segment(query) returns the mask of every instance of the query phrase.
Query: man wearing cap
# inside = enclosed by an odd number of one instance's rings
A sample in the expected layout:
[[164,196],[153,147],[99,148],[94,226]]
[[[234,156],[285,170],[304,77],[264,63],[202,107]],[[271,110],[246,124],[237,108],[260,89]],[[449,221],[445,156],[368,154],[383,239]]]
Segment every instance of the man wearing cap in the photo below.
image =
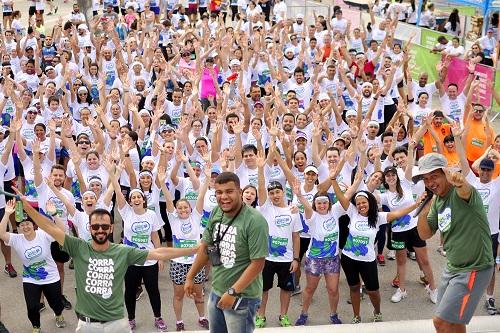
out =
[[431,152],[420,159],[418,171],[412,177],[414,184],[423,178],[426,187],[435,195],[433,201],[426,204],[419,215],[417,226],[420,238],[424,240],[431,238],[439,229],[444,239],[444,248],[447,254],[447,263],[442,278],[438,293],[438,304],[433,321],[437,332],[466,332],[465,325],[469,323],[485,289],[490,281],[493,273],[493,266],[492,245],[489,225],[487,216],[480,193],[470,185],[465,176],[448,168],[447,161],[443,155]]
[[[458,133],[454,133],[455,135],[456,148],[460,161],[460,169],[465,178],[479,193],[488,219],[491,236],[493,257],[497,256],[499,241],[500,201],[500,176],[493,180],[495,165],[494,161],[487,157],[481,160],[479,164],[478,177],[472,172],[465,154],[464,148],[462,142]],[[485,304],[487,311],[490,315],[496,314],[497,310],[493,296],[495,283],[495,275],[494,271],[491,280],[487,288]]]
[[[302,32],[304,31],[305,27],[304,20],[304,16],[301,12],[296,15],[296,19],[292,26],[293,28],[293,32],[297,34],[301,40]],[[299,42],[301,41],[300,39]]]
[[493,56],[497,41],[494,35],[494,30],[490,28],[487,31],[486,35],[479,38],[475,41],[481,46],[482,53],[483,52],[485,57],[483,61],[484,61],[484,64],[489,66],[493,66],[493,62],[492,57]]
[[291,294],[295,289],[294,273],[296,272],[300,264],[300,237],[299,233],[302,229],[300,218],[298,213],[293,213],[291,208],[285,202],[285,194],[282,184],[277,181],[270,181],[266,190],[265,182],[264,167],[267,161],[261,155],[258,159],[258,190],[259,210],[266,220],[269,227],[269,253],[266,259],[264,269],[262,274],[263,278],[263,289],[262,302],[258,311],[255,324],[257,328],[263,328],[266,324],[266,307],[268,299],[269,291],[274,285],[274,275],[278,275],[278,286],[280,289],[280,313],[278,318],[280,326],[284,327],[291,326],[288,315],[287,314],[290,302]]

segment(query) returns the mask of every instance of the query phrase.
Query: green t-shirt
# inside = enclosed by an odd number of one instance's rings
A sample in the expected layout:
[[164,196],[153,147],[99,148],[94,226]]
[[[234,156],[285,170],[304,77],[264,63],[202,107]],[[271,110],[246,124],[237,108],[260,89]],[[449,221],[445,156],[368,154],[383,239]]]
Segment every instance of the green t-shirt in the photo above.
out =
[[78,238],[66,235],[63,248],[74,260],[77,295],[76,312],[80,314],[97,320],[108,321],[122,319],[124,316],[124,294],[123,289],[124,277],[128,267],[136,264],[143,265],[148,254],[148,250],[141,250],[128,246],[120,245],[112,243],[106,251],[102,252],[95,251],[91,245],[91,241],[87,242]]
[[474,270],[482,270],[487,268],[493,266],[492,245],[489,226],[486,214],[481,197],[475,188],[472,188],[471,196],[468,202],[460,198],[457,193],[454,186],[444,197],[437,196],[434,201],[427,218],[427,222],[434,233],[439,229],[444,238],[444,249],[447,254],[447,268],[452,273],[468,272]]
[[[222,265],[218,266],[212,267],[212,287],[214,292],[219,296],[226,292],[238,279],[253,259],[265,258],[268,254],[268,224],[262,215],[255,209],[245,205],[239,214],[229,227],[229,228],[220,244]],[[212,212],[206,228],[203,234],[203,240],[211,246],[216,237],[219,227],[221,236],[227,228],[227,224],[232,218],[223,215],[221,209],[217,206]],[[257,278],[252,281],[247,288],[241,292],[243,297],[252,298],[260,298],[262,294],[262,276],[260,273]]]

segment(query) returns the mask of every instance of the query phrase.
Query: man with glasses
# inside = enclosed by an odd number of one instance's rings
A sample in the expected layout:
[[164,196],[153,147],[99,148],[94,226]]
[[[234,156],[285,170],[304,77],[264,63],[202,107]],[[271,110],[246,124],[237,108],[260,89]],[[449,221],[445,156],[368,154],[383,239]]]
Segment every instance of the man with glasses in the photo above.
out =
[[[470,166],[476,160],[480,158],[484,152],[491,144],[495,137],[494,131],[490,126],[484,106],[480,104],[472,104],[472,110],[468,111],[469,107],[466,107],[466,111],[463,119],[464,125],[469,127],[464,139],[465,149],[466,155]],[[472,112],[472,117],[468,117],[468,112]]]
[[39,227],[51,236],[74,258],[76,285],[78,291],[76,309],[78,320],[77,332],[130,332],[128,321],[123,317],[124,309],[124,299],[123,286],[125,273],[130,265],[142,265],[147,260],[169,260],[177,257],[193,255],[197,251],[198,247],[186,249],[174,248],[159,248],[151,250],[140,250],[132,247],[114,244],[109,241],[109,236],[113,230],[111,214],[107,210],[97,209],[92,212],[89,217],[89,229],[92,240],[86,241],[67,235],[55,226],[51,220],[39,213],[29,205],[24,196],[21,196],[25,211]]

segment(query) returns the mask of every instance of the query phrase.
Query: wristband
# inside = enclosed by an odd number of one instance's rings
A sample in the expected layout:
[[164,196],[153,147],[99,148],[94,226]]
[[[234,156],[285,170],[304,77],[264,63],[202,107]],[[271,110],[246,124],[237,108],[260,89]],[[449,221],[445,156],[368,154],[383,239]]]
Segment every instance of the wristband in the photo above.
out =
[[49,216],[54,217],[57,215],[57,211]]
[[299,264],[301,262],[300,258],[296,257],[298,258],[293,258],[293,260],[298,262]]
[[124,157],[130,157],[130,154],[125,154]]
[[500,265],[500,256],[497,256],[496,259],[496,264]]

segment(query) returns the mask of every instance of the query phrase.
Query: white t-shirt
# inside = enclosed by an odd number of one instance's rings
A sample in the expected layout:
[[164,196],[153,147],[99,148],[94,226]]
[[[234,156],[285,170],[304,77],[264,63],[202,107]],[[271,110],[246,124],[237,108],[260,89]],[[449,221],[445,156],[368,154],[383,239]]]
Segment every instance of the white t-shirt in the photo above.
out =
[[[173,244],[173,248],[190,248],[195,247],[200,239],[201,231],[201,226],[199,222],[201,219],[200,213],[194,208],[189,218],[185,219],[179,218],[177,212],[171,213],[167,212],[170,225],[172,230]],[[196,256],[186,256],[174,259],[171,261],[184,264],[192,264]]]
[[198,198],[198,190],[194,189],[193,183],[192,182],[189,178],[179,177],[178,178],[178,184],[175,189],[179,191],[180,193],[180,198],[188,200],[188,201],[193,209],[194,208],[197,200]]
[[354,206],[351,202],[346,213],[350,218],[348,238],[342,252],[342,254],[356,261],[373,262],[376,258],[374,247],[375,240],[380,224],[387,224],[387,213],[381,212],[378,213],[378,217],[375,228],[368,227],[368,217],[363,216],[358,213],[356,206]]
[[[155,212],[148,210],[142,215],[137,215],[127,203],[123,208],[118,208],[119,212],[122,217],[123,223],[123,231],[124,233],[123,244],[140,249],[147,249],[149,250],[154,249],[151,234],[160,230],[164,223],[163,221],[159,220]],[[158,261],[154,260],[147,260],[143,266],[149,266],[153,265]]]
[[[411,188],[403,187],[403,195],[400,199],[398,192],[392,192],[388,191],[380,194],[380,203],[388,207],[392,211],[400,209],[405,208],[411,205],[415,202],[412,192]],[[393,232],[401,232],[413,229],[417,226],[417,218],[412,217],[412,214],[410,213],[398,219],[399,220],[392,221],[391,226]],[[405,183],[401,183],[402,186]]]
[[462,121],[463,119],[464,111],[465,107],[466,97],[462,92],[457,98],[453,100],[449,99],[447,94],[440,98],[440,101],[442,106],[441,110],[448,116],[453,119],[457,121]]
[[33,240],[29,241],[23,235],[19,234],[10,233],[9,242],[5,244],[11,247],[15,250],[23,265],[23,283],[31,283],[37,285],[44,285],[53,283],[59,281],[60,277],[55,263],[52,257],[50,248],[51,244],[54,240],[52,237],[42,230],[35,230],[36,235]]
[[299,214],[292,214],[289,207],[277,207],[268,199],[264,204],[258,208],[268,223],[269,229],[269,255],[265,260],[276,262],[289,262],[293,261],[293,249],[292,232],[301,232],[302,228],[300,220]]
[[200,228],[200,232],[203,233],[206,227],[209,220],[210,215],[213,209],[217,206],[217,202],[215,194],[215,189],[208,189],[205,195],[204,201],[203,212],[201,219]]
[[[38,194],[38,204],[39,209],[45,212],[46,206],[47,201],[51,201],[55,204],[56,208],[57,216],[62,219],[65,223],[65,230],[68,235],[69,233],[69,226],[67,222],[68,220],[68,213],[66,207],[62,201],[58,198],[43,180],[40,185],[35,188]],[[71,203],[74,207],[75,203],[73,196],[69,191],[64,188],[60,188],[59,190]]]
[[473,172],[469,172],[466,179],[479,193],[483,202],[483,205],[487,214],[491,235],[499,233],[500,200],[500,176],[488,183],[481,183],[478,177],[473,174]]
[[75,225],[77,230],[78,237],[83,240],[88,241],[92,239],[92,237],[90,232],[89,221],[90,223],[89,215],[76,209],[74,214],[73,216],[69,216],[72,221],[73,225]]
[[234,172],[239,176],[241,188],[244,188],[245,186],[250,184],[256,187],[258,186],[258,168],[252,169],[248,168],[245,164],[243,161],[239,168]]
[[324,216],[314,211],[311,218],[307,220],[307,223],[310,227],[311,240],[306,255],[309,258],[317,259],[322,258],[332,258],[337,256],[339,252],[338,244],[339,236],[339,230],[338,219],[345,213],[341,205],[338,202],[333,205],[331,210],[326,214]]

